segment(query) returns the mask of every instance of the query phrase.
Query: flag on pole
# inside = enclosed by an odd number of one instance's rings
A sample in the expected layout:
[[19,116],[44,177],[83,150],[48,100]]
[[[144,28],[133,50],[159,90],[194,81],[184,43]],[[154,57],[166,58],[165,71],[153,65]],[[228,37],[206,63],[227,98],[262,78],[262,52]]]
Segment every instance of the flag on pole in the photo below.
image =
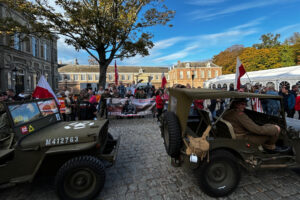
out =
[[241,85],[240,79],[246,72],[244,67],[239,58],[238,56],[237,59],[236,69],[235,84],[235,89],[239,90]]
[[161,88],[165,88],[165,87],[167,83],[166,77],[165,76],[163,71],[162,75],[162,79]]
[[119,79],[118,73],[116,61],[115,59],[115,85],[118,85],[118,77]]
[[35,89],[32,96],[35,98],[43,99],[46,98],[55,98],[56,102],[59,104],[60,104],[56,96],[51,87],[43,75],[42,75],[38,83],[38,84]]

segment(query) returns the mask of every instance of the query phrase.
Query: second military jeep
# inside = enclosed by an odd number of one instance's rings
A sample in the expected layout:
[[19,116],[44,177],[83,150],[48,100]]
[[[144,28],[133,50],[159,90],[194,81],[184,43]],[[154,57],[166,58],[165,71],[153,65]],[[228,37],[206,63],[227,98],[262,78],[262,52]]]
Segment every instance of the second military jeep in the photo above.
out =
[[100,120],[63,122],[57,105],[55,99],[42,99],[30,101],[8,103],[4,104],[5,109],[8,120],[6,137],[1,137],[0,144],[0,187],[17,185],[18,183],[31,182],[37,175],[45,173],[55,175],[55,185],[58,196],[62,199],[93,199],[100,192],[104,185],[105,179],[105,168],[111,166],[115,161],[119,144],[119,139],[115,140],[108,132],[108,120]]
[[[176,166],[187,165],[195,170],[201,189],[207,194],[214,197],[221,197],[230,194],[238,185],[242,168],[252,171],[260,169],[264,169],[294,167],[299,167],[300,157],[300,132],[294,129],[288,128],[283,107],[282,97],[278,96],[217,90],[201,89],[179,89],[169,89],[169,105],[168,110],[163,115],[162,120],[161,133],[163,138],[166,151],[171,158],[172,165]],[[265,151],[261,145],[255,144],[243,139],[237,139],[232,124],[222,118],[223,113],[229,108],[233,101],[238,98],[248,99],[249,105],[245,112],[256,124],[261,125],[269,123],[276,124],[281,127],[281,132],[277,145],[292,147],[292,151],[286,154],[275,153],[271,154]],[[217,100],[225,104],[223,112],[218,112],[218,116],[210,116],[209,110],[205,110],[205,104],[203,109],[192,108],[191,106],[195,100],[208,100]],[[262,112],[254,111],[252,102],[259,100],[263,103],[269,100],[273,100],[278,101],[280,108],[277,115],[269,115]]]

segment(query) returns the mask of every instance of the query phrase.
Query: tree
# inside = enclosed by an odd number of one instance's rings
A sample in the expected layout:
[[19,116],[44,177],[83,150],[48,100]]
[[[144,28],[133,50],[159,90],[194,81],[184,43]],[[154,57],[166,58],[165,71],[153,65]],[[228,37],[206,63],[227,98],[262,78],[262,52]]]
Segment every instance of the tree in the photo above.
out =
[[221,52],[213,57],[213,63],[215,63],[217,65],[222,66],[222,73],[225,74],[235,73],[236,63],[236,59],[242,52],[244,48],[243,45],[234,45]]
[[296,52],[294,48],[288,45],[281,45],[279,48],[280,60],[282,68],[283,67],[290,66],[294,66],[296,63]]
[[292,36],[286,39],[285,42],[286,44],[293,45],[300,44],[300,33],[298,32],[294,32]]
[[252,46],[258,49],[269,48],[280,46],[280,41],[277,40],[280,38],[280,34],[276,34],[275,36],[271,33],[266,33],[268,34],[263,34],[260,38],[260,40],[263,42],[259,44],[255,44]]
[[46,0],[36,0],[32,2],[24,0],[2,0],[9,8],[17,11],[23,15],[27,20],[27,24],[18,22],[11,18],[5,18],[0,21],[0,33],[13,33],[20,32],[30,34],[39,34],[50,37],[54,34],[62,35],[66,37],[65,42],[69,45],[74,46],[76,50],[85,50],[90,56],[96,60],[100,68],[100,75],[99,84],[105,87],[107,68],[113,59],[122,59],[132,57],[138,54],[145,56],[149,55],[149,51],[154,45],[151,39],[153,35],[147,31],[147,28],[157,25],[166,25],[174,16],[174,11],[169,10],[162,2],[165,0],[80,0],[56,0],[55,5],[64,11],[59,12],[49,5]]

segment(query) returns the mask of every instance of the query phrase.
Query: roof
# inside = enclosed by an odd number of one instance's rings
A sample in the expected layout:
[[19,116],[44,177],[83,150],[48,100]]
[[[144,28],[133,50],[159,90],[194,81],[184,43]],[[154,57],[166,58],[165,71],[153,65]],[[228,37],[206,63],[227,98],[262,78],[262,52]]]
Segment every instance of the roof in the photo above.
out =
[[177,68],[186,68],[186,64],[190,63],[189,64],[190,69],[191,68],[204,67],[221,67],[209,61],[206,62],[185,62],[179,63],[176,65],[174,66]]
[[197,89],[177,88],[170,88],[169,91],[170,91],[170,95],[175,94],[177,95],[175,96],[186,96],[187,98],[194,99],[205,99],[232,98],[267,98],[278,99],[282,98],[281,96],[269,95],[253,93],[242,92],[228,91],[221,90],[203,89]]
[[[118,73],[139,73],[139,69],[143,69],[143,73],[160,73],[164,72],[167,73],[168,71],[168,67],[156,67],[138,66],[118,66]],[[63,73],[76,73],[80,72],[91,73],[99,72],[99,66],[97,65],[66,65],[59,68],[58,67],[58,72]],[[109,66],[107,70],[107,73],[114,73],[114,66]]]
[[[245,83],[246,82],[250,82],[249,80],[250,77],[251,82],[268,81],[284,80],[291,79],[300,79],[300,64],[299,66],[295,66],[278,68],[258,71],[247,72],[248,78],[246,75],[241,78],[241,81]],[[221,83],[221,84],[230,82],[234,83],[235,79],[235,74],[227,74],[229,75],[225,75],[219,76],[213,79],[208,80],[206,83],[212,83],[216,84]]]

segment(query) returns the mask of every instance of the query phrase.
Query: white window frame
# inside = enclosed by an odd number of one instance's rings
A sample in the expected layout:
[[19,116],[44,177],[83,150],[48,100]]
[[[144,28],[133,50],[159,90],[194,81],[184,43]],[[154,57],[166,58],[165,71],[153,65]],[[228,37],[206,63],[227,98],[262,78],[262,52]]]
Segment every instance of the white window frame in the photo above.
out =
[[183,79],[183,71],[180,71],[180,79]]

